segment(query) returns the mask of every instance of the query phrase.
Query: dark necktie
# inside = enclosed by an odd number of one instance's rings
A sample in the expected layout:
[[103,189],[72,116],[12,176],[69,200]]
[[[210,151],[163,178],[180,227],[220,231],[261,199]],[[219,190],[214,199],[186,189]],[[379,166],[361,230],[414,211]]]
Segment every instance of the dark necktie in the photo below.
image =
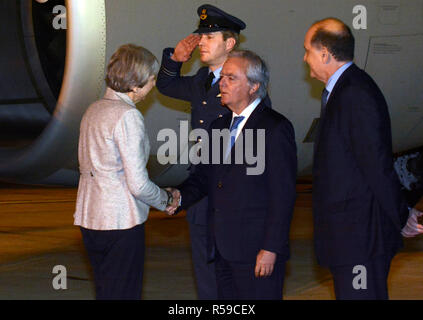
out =
[[205,84],[205,89],[207,93],[210,89],[212,85],[213,80],[215,77],[213,72],[210,72],[208,76]]
[[326,110],[326,106],[329,93],[327,89],[325,88],[322,93],[321,104],[321,113],[320,117],[321,119],[324,115]]
[[327,101],[329,93],[326,89],[326,88],[323,89],[321,100],[321,109],[320,118],[316,132],[314,136],[314,149],[313,154],[317,153],[316,152],[317,146],[317,142],[319,138],[320,134],[321,126],[322,124],[322,120],[325,114]]

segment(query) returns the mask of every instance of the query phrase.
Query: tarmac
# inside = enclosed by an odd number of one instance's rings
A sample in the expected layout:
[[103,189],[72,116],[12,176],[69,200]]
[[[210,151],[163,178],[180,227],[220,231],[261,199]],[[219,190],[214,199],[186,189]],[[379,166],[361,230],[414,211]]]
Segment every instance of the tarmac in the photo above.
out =
[[[73,225],[73,217],[77,188],[65,188],[0,184],[0,300],[93,300],[95,296],[92,272],[82,241],[79,228]],[[146,249],[143,300],[196,300],[196,293],[191,260],[188,227],[184,212],[172,218],[159,211],[151,210],[146,226]],[[284,293],[284,300],[334,300],[333,285],[329,271],[319,266],[314,256],[311,199],[311,184],[303,183],[297,185],[298,196],[290,232],[291,250],[291,258],[287,265]],[[391,300],[423,300],[423,236],[414,238],[405,239],[405,247],[393,260],[388,282]]]

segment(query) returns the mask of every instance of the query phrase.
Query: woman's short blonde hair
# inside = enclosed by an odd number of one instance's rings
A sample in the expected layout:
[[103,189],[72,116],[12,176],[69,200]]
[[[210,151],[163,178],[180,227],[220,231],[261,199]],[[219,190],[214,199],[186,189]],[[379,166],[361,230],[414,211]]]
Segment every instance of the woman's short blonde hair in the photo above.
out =
[[133,44],[127,44],[121,46],[111,57],[107,68],[106,83],[108,87],[118,92],[126,93],[131,91],[135,87],[143,87],[152,75],[156,76],[159,69],[159,65],[156,57],[148,50],[140,46],[137,46]]

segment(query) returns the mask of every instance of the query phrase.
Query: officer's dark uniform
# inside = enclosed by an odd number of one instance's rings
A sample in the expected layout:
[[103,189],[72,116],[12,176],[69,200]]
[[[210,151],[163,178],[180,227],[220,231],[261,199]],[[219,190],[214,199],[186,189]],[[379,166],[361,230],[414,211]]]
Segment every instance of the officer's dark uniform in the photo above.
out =
[[[163,50],[162,64],[157,79],[156,86],[161,93],[167,96],[191,102],[191,123],[192,129],[201,128],[207,130],[212,122],[217,118],[231,112],[228,108],[221,105],[219,85],[217,81],[207,92],[205,86],[209,72],[209,67],[201,67],[194,76],[180,76],[180,71],[182,64],[171,59],[174,49],[172,48],[167,48]],[[206,219],[208,200],[209,199],[205,198],[198,203],[190,208],[187,213],[187,219],[190,225],[190,233],[192,249],[192,256],[196,278],[198,295],[199,299],[217,299],[217,290],[214,263],[207,263],[206,250]],[[245,23],[215,7],[210,5],[203,5],[198,8],[198,14],[200,18],[199,28],[193,33],[207,33],[225,30],[230,30],[238,33],[245,28]],[[191,171],[195,170],[195,166],[191,166]]]

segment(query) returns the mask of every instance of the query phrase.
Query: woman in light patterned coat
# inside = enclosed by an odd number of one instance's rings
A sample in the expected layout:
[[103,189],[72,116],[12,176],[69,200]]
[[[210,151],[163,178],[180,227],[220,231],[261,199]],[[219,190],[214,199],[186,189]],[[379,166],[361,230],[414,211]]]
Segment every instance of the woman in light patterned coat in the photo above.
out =
[[89,106],[83,117],[80,128],[79,149],[80,181],[79,183],[74,224],[80,227],[84,244],[93,268],[97,299],[141,299],[145,246],[144,223],[147,219],[150,205],[162,211],[176,201],[168,191],[161,189],[150,180],[146,167],[149,156],[150,146],[142,115],[135,105],[139,101],[143,100],[155,84],[155,79],[158,69],[158,62],[152,53],[144,48],[129,44],[121,47],[113,54],[108,65],[106,79],[107,89],[103,98]]

